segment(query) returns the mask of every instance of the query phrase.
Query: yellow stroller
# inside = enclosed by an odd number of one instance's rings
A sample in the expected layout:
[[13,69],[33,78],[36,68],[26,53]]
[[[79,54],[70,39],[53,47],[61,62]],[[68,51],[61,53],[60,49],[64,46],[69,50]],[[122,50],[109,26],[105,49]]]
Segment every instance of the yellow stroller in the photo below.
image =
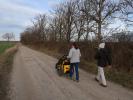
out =
[[68,60],[66,55],[65,55],[61,57],[58,62],[57,62],[55,67],[59,76],[61,76],[69,73],[70,71],[70,61]]

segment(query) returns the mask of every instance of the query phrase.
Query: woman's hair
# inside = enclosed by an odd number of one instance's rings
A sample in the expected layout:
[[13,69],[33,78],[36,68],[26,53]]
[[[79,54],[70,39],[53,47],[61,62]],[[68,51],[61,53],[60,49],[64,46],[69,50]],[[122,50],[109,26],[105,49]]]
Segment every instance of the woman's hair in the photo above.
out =
[[74,43],[71,45],[73,45],[75,49],[79,49],[79,48],[76,42],[72,42]]

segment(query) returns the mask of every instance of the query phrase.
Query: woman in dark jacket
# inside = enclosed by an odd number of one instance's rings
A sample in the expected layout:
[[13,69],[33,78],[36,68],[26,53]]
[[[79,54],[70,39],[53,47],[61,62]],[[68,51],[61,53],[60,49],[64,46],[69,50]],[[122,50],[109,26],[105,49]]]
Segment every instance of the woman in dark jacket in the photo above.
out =
[[104,67],[109,66],[107,65],[111,66],[111,57],[109,49],[105,48],[105,43],[101,43],[100,45],[99,43],[99,48],[95,56],[95,58],[97,61],[98,70],[98,74],[95,79],[100,82],[101,82],[101,84],[102,86],[107,87],[107,85],[104,73]]

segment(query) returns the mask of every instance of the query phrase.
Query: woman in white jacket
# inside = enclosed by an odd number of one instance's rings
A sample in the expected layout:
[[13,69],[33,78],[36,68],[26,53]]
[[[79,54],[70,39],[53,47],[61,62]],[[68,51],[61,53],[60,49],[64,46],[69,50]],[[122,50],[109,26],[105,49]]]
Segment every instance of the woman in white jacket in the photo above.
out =
[[70,77],[71,79],[74,73],[74,69],[75,67],[76,77],[76,81],[79,82],[79,73],[78,69],[81,55],[80,50],[77,45],[76,43],[73,43],[69,52],[69,55],[66,57],[70,59]]

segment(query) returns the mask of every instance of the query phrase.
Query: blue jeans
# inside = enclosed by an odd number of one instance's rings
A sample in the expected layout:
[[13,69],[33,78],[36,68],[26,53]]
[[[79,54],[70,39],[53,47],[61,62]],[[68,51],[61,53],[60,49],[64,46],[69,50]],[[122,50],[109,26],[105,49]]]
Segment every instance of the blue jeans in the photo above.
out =
[[76,80],[79,80],[79,70],[78,72],[79,63],[71,63],[70,66],[70,77],[71,79],[74,73],[74,66],[75,68],[76,76]]

